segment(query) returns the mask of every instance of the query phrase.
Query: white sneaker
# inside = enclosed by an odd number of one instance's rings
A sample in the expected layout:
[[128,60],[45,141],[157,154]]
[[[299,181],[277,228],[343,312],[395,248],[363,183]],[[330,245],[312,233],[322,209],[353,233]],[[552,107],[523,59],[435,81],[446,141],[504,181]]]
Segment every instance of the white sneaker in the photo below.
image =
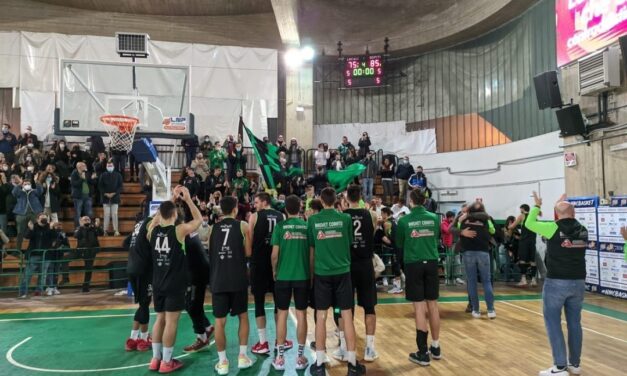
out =
[[55,287],[54,289],[53,287],[53,294],[55,295],[59,295],[61,294],[59,290]]
[[341,348],[337,348],[332,354],[332,357],[337,360],[340,361],[344,362],[348,360],[346,358],[347,356],[346,351],[342,350]]
[[487,315],[489,319],[495,319],[496,317],[496,312],[494,311],[488,311]]
[[465,281],[458,277],[458,278],[455,279],[455,283],[461,285],[465,285]]
[[580,366],[574,366],[569,364],[567,367],[568,372],[575,375],[580,375],[582,371]]
[[532,287],[536,287],[537,285],[537,281],[535,277],[534,276],[531,280],[530,285]]
[[403,291],[403,289],[395,286],[396,287],[394,287],[387,291],[387,293],[392,294],[401,294]]
[[382,285],[385,287],[387,287],[389,284],[387,276],[386,278],[385,276],[382,280]]
[[46,296],[52,296],[54,293],[53,289],[51,288],[46,288],[45,293]]
[[519,287],[523,287],[527,286],[527,282],[525,277],[521,278],[520,282],[515,285]]
[[238,369],[245,369],[249,368],[253,366],[254,362],[251,358],[244,354],[240,354],[238,357]]
[[550,368],[539,372],[539,376],[569,376],[569,374],[567,370],[566,369],[562,370],[558,369],[558,368],[554,366]]
[[476,311],[473,311],[472,313],[472,317],[476,319],[482,318],[481,317],[481,313]]
[[368,347],[366,347],[364,357],[364,361],[371,362],[375,360],[379,357],[377,352],[375,350]]
[[28,295],[27,294],[23,294],[23,295],[18,296],[18,299],[27,299],[28,297]]

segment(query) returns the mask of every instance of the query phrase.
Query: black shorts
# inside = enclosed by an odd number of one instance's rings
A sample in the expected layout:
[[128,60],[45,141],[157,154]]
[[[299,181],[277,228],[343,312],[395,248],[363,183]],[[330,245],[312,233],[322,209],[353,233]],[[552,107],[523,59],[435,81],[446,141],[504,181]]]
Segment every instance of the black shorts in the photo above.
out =
[[272,293],[274,289],[274,284],[273,273],[271,267],[264,266],[256,264],[251,264],[250,271],[250,275],[251,293],[254,295],[263,295],[267,293]]
[[342,310],[352,309],[354,306],[354,298],[351,280],[350,273],[346,273],[338,275],[325,276],[315,275],[314,279],[315,310],[327,310],[332,307]]
[[374,266],[371,259],[354,259],[351,264],[351,282],[353,291],[357,293],[357,301],[358,305],[364,308],[373,308],[377,303],[377,294],[375,278]]
[[439,297],[439,275],[438,260],[430,260],[428,261],[422,261],[405,264],[406,288],[406,299],[413,302],[420,302],[426,300],[437,300]]
[[248,307],[248,295],[247,290],[241,290],[243,291],[218,293],[212,293],[212,304],[214,317],[219,318],[225,318],[229,313],[232,317],[246,312]]
[[309,288],[308,293],[308,304],[309,308],[316,310],[315,299],[315,290],[313,285]]
[[134,303],[142,305],[149,305],[152,297],[152,276],[135,276],[129,275],[129,281],[134,294]]
[[153,298],[154,304],[154,308],[155,312],[177,312],[185,310],[187,299],[187,290],[182,290],[179,292],[173,293],[169,292],[167,293],[155,292]]
[[274,299],[276,308],[280,310],[288,310],[292,297],[294,297],[295,308],[298,310],[304,310],[308,307],[309,291],[309,281],[276,281],[274,288]]
[[523,240],[521,239],[518,244],[518,257],[520,262],[528,263],[535,262],[536,249],[536,245],[535,240]]

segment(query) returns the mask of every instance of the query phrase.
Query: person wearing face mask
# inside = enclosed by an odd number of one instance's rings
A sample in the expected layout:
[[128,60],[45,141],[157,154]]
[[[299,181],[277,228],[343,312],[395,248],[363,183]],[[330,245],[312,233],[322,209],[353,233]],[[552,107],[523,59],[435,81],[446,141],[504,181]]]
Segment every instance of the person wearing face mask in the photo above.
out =
[[88,173],[86,164],[83,162],[78,162],[75,169],[70,176],[71,196],[74,204],[75,216],[74,215],[75,226],[78,226],[82,215],[91,216],[93,215],[92,208],[92,198],[94,185],[96,184],[95,179],[96,175]]
[[366,157],[370,152],[371,141],[367,132],[363,132],[362,137],[359,139],[358,144],[359,149],[358,154],[359,159],[362,159]]
[[31,125],[27,125],[23,134],[20,135],[17,140],[18,145],[22,146],[26,146],[28,144],[33,144],[35,148],[39,147],[39,141],[37,135],[33,134],[32,131],[32,127]]
[[426,189],[427,187],[427,179],[424,173],[423,174],[423,170],[422,166],[417,166],[414,174],[410,176],[408,183],[411,189]]
[[278,135],[275,145],[278,149],[277,153],[282,151],[286,153],[287,153],[288,150],[286,145],[284,139],[283,135]]
[[108,161],[105,172],[101,175],[98,181],[98,189],[100,193],[104,211],[104,235],[106,236],[109,229],[109,222],[111,218],[113,226],[114,236],[120,236],[118,221],[118,209],[120,201],[120,195],[123,189],[123,180],[122,176],[119,172],[115,171],[114,166],[112,161]]
[[58,213],[60,210],[60,197],[59,178],[54,172],[54,166],[52,165],[47,166],[45,171],[39,174],[38,182],[43,188],[43,200],[44,214],[48,215],[52,222],[58,222]]
[[7,232],[8,215],[7,214],[7,199],[10,195],[12,197],[11,193],[13,186],[9,182],[7,176],[6,172],[0,171],[0,230],[5,233]]
[[366,166],[366,169],[362,172],[361,177],[362,192],[362,196],[366,202],[370,202],[372,200],[374,183],[378,170],[374,152],[371,152],[360,162]]
[[237,141],[234,151],[228,156],[229,166],[230,169],[227,172],[229,182],[236,176],[236,171],[239,169],[246,172],[246,166],[247,158],[244,150],[241,143]]
[[413,166],[409,163],[409,159],[407,156],[399,160],[399,164],[396,171],[396,176],[398,180],[399,190],[399,198],[403,198],[403,201],[407,202],[408,181],[414,173]]
[[202,152],[196,153],[196,158],[192,162],[190,166],[195,172],[198,177],[199,177],[201,181],[205,182],[210,172],[209,166]]
[[95,257],[100,248],[98,236],[104,236],[104,232],[100,225],[100,221],[97,217],[92,225],[92,223],[90,216],[83,216],[80,220],[80,224],[75,231],[74,235],[77,240],[77,257],[84,259],[84,280],[82,288],[82,292],[89,292],[93,266]]
[[208,159],[210,151],[213,149],[213,145],[210,140],[209,136],[205,136],[201,145],[200,146],[200,151],[203,155],[204,157]]
[[316,168],[321,167],[326,168],[327,163],[330,158],[330,153],[328,149],[328,144],[324,143],[319,143],[318,148],[314,153],[314,157],[315,163]]
[[33,187],[31,182],[15,177],[15,186],[13,187],[12,194],[16,199],[17,202],[13,211],[16,217],[17,236],[16,243],[16,248],[20,251],[27,227],[28,221],[37,222],[39,214],[43,212],[41,201],[43,193],[43,188],[40,186]]
[[53,243],[56,238],[56,233],[51,227],[45,214],[40,213],[34,221],[29,221],[27,229],[25,233],[25,238],[29,239],[29,245],[25,253],[25,256],[28,262],[23,274],[19,289],[19,298],[23,299],[27,297],[31,278],[33,274],[38,273],[37,283],[35,291],[35,297],[42,294],[45,282],[45,276],[50,263],[49,256],[46,251],[51,248]]
[[0,135],[0,152],[2,152],[7,160],[12,163],[14,154],[14,149],[17,144],[17,139],[10,131],[11,126],[5,122],[2,126],[2,132]]
[[190,135],[190,136],[181,140],[181,145],[184,149],[186,154],[186,167],[190,167],[191,163],[195,158],[199,145],[198,135]]
[[67,165],[69,165],[70,152],[66,142],[64,140],[60,140],[57,144],[54,149],[55,153],[57,159],[64,162]]
[[209,155],[208,158],[210,162],[210,169],[220,168],[220,169],[224,168],[224,163],[226,159],[227,155],[225,149],[221,148],[220,142],[215,142],[213,149],[209,151]]
[[40,151],[35,148],[35,144],[28,138],[28,143],[21,147],[15,152],[15,156],[19,164],[24,164],[27,162],[31,162],[36,165],[40,165],[42,163],[43,157]]
[[302,164],[302,158],[304,151],[298,144],[296,138],[291,138],[290,145],[287,154],[288,160],[290,167],[301,168]]

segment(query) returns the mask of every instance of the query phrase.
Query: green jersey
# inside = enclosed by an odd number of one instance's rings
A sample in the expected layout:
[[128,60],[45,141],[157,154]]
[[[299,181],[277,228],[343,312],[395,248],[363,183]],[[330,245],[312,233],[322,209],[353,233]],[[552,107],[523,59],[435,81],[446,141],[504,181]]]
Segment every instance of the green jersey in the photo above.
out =
[[412,208],[410,213],[400,218],[397,225],[395,243],[396,246],[404,250],[404,263],[410,263],[431,260],[438,260],[438,243],[440,238],[439,219],[435,213],[428,212],[424,207],[420,206]]
[[333,209],[323,209],[322,211],[310,217],[308,221],[308,237],[309,245],[315,247],[314,256],[314,273],[322,276],[337,275],[348,273],[351,265],[350,248],[353,240],[352,223],[351,217],[347,214],[341,213]]
[[309,280],[310,276],[309,244],[307,237],[307,223],[299,218],[290,218],[277,224],[272,234],[271,245],[279,247],[279,255],[276,268],[276,280],[285,281],[298,281]]
[[210,161],[210,167],[211,169],[215,169],[217,167],[223,168],[224,162],[226,159],[226,154],[225,150],[220,148],[221,149],[213,149],[210,151],[208,156]]

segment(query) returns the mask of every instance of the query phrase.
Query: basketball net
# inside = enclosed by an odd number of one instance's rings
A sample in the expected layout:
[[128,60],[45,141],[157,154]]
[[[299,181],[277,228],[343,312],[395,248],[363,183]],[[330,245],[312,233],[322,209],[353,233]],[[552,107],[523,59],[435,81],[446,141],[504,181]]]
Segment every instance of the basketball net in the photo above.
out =
[[110,138],[110,149],[114,151],[121,151],[128,152],[131,150],[137,125],[139,122],[139,118],[123,115],[102,115],[100,120],[104,127]]

